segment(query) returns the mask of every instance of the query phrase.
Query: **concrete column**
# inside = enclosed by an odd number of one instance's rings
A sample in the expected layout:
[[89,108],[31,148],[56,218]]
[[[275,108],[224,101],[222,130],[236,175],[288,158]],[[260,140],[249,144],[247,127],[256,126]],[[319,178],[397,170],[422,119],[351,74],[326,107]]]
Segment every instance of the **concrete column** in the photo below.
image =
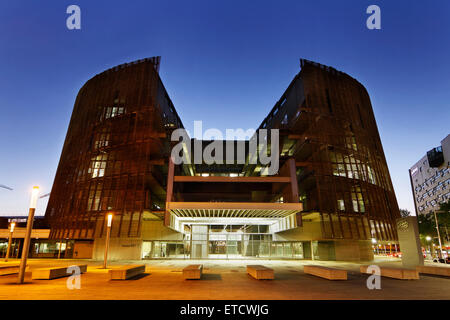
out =
[[414,268],[419,265],[423,265],[424,262],[419,235],[417,220],[417,216],[412,216],[398,219],[396,224],[399,242],[402,252],[402,263],[404,267],[409,268]]

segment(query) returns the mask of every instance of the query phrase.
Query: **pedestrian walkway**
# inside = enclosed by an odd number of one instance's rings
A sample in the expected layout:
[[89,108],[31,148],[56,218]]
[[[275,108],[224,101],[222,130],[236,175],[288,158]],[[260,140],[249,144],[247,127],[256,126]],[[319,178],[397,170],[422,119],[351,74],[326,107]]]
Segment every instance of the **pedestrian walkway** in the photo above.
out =
[[[419,280],[404,281],[386,278],[381,278],[381,290],[369,290],[366,285],[368,276],[359,272],[360,263],[320,261],[291,261],[258,260],[258,263],[274,269],[275,279],[271,281],[258,281],[249,276],[246,271],[246,264],[254,264],[254,260],[247,261],[239,260],[172,260],[124,261],[110,262],[109,266],[129,264],[146,264],[146,273],[136,279],[121,281],[110,281],[108,270],[102,269],[102,261],[78,260],[28,259],[30,269],[69,264],[88,263],[87,273],[81,275],[81,286],[79,290],[75,289],[70,290],[67,286],[68,277],[51,280],[32,280],[30,270],[26,274],[24,285],[16,285],[17,275],[0,276],[0,299],[141,299],[180,299],[185,300],[208,299],[273,299],[280,300],[303,299],[450,299],[450,279],[425,275],[421,275]],[[303,273],[303,266],[308,264],[320,265],[348,270],[348,281],[334,282]],[[187,281],[183,279],[182,269],[189,264],[204,264],[202,281]],[[391,258],[378,258],[372,263],[384,266],[401,267],[401,260]]]

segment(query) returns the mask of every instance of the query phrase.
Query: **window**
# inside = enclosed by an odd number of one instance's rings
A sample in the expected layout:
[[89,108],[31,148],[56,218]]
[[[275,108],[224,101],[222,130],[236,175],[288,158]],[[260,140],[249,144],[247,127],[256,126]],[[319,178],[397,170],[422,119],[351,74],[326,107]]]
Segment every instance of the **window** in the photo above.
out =
[[94,149],[96,150],[103,147],[107,147],[109,145],[110,139],[110,133],[105,130],[103,130],[103,131],[98,134],[97,133],[96,139],[94,145]]
[[330,157],[332,164],[333,171],[333,175],[338,176],[346,177],[345,166],[344,168],[343,158],[341,153],[330,152]]
[[90,211],[97,211],[101,209],[100,204],[102,184],[99,184],[96,191],[93,189],[91,189],[89,193],[88,206],[87,210]]
[[355,136],[348,136],[350,137],[346,137],[346,144],[348,149],[351,149],[357,151],[357,146]]
[[283,203],[284,201],[284,200],[283,196],[281,196],[274,202],[279,203]]
[[104,107],[104,110],[100,118],[100,120],[102,120],[112,118],[120,115],[125,114],[126,111],[124,106],[115,105],[111,107]]
[[353,199],[352,200],[353,206],[353,210],[354,212],[358,212],[359,211],[358,206],[357,200]]
[[373,171],[369,165],[367,165],[368,177],[368,181],[373,184],[376,184],[375,176]]
[[354,212],[361,212],[361,213],[365,212],[365,206],[361,189],[359,186],[354,186],[356,187],[352,187],[352,191],[351,193],[353,209]]
[[345,203],[343,199],[339,199],[337,200],[338,206],[338,210],[343,211],[345,211]]
[[91,163],[90,167],[88,171],[92,178],[103,177],[105,172],[107,158],[107,154],[103,154],[95,157],[91,159]]
[[335,176],[339,176],[366,181],[376,185],[375,174],[372,168],[365,162],[355,158],[353,155],[344,155],[339,152],[329,152],[332,169],[332,174]]

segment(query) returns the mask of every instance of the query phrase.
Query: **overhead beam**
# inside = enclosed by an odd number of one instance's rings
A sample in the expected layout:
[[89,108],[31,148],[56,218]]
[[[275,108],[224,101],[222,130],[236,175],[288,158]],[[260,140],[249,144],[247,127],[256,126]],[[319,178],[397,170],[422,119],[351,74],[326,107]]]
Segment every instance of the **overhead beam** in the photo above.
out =
[[302,203],[269,203],[261,202],[263,203],[251,202],[167,202],[167,210],[187,209],[198,210],[216,210],[220,209],[224,210],[275,210],[295,210],[302,211]]
[[238,177],[216,176],[174,176],[174,182],[231,182],[254,183],[291,183],[291,177],[270,176],[256,177]]

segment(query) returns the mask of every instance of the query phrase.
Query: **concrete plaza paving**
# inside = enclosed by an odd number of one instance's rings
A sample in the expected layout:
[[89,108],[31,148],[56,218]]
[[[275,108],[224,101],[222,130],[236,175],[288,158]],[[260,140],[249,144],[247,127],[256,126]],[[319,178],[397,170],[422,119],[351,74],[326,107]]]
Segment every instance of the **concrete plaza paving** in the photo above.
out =
[[[102,261],[81,260],[28,259],[29,268],[25,278],[25,284],[17,285],[17,275],[8,275],[0,276],[0,299],[43,299],[74,300],[83,299],[87,300],[110,299],[154,299],[159,300],[174,299],[187,300],[220,299],[233,300],[237,299],[278,300],[307,299],[450,299],[450,278],[422,275],[419,280],[399,280],[381,277],[381,290],[369,290],[366,285],[367,276],[359,273],[359,263],[314,261],[234,260],[159,260],[110,262],[109,266],[128,264],[146,264],[146,273],[138,278],[124,281],[110,281],[107,269],[101,269]],[[51,280],[31,280],[31,271],[35,268],[63,265],[71,265],[77,263],[89,264],[87,273],[81,275],[81,289],[67,289],[67,277]],[[302,267],[307,264],[323,265],[348,270],[348,281],[332,281],[305,274]],[[246,264],[262,264],[275,270],[275,280],[255,280],[246,274]],[[201,263],[205,266],[202,280],[183,280],[181,271],[187,264]],[[371,265],[402,267],[399,259],[385,258],[377,258]]]

